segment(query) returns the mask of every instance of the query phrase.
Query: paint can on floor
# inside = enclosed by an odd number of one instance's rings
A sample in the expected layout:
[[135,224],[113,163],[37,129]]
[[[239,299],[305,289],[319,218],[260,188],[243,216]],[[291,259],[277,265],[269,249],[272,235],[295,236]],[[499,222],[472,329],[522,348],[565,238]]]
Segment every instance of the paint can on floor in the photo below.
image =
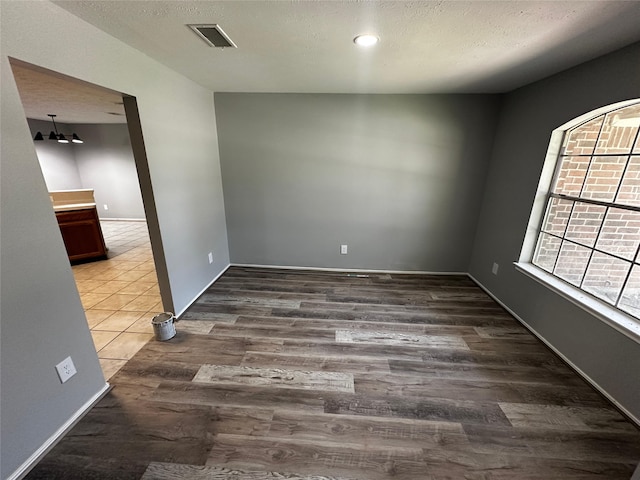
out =
[[153,317],[152,322],[153,327],[156,340],[161,341],[166,341],[172,338],[176,335],[176,331],[174,322],[175,320],[173,313],[169,312],[165,312],[157,315]]

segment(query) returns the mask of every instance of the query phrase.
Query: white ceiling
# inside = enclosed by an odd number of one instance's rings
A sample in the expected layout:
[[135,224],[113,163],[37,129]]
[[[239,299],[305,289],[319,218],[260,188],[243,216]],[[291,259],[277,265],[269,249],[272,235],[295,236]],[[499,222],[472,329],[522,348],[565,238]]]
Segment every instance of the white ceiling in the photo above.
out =
[[[581,1],[409,1],[325,0],[201,1],[53,0],[57,5],[213,91],[252,92],[371,93],[491,93],[508,91],[640,40],[640,1],[595,0]],[[236,44],[238,49],[219,49],[210,47],[185,25],[218,23]],[[380,43],[367,51],[353,44],[354,36],[365,31],[380,36]],[[86,122],[97,121],[88,114]],[[41,115],[57,112],[41,110]]]

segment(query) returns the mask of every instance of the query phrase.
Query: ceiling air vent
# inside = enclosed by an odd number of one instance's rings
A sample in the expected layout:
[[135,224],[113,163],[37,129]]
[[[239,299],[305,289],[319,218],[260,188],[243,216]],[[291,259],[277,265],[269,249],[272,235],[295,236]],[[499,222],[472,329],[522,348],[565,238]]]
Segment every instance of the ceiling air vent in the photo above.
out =
[[191,29],[211,47],[224,48],[238,48],[218,24],[212,24],[210,25],[188,25]]

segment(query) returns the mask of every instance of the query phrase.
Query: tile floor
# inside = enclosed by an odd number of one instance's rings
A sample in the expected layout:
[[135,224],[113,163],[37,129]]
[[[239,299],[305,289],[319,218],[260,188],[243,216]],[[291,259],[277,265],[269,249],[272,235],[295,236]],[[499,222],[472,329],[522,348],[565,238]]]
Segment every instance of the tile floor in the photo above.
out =
[[106,220],[101,222],[105,242],[109,250],[108,259],[74,266],[72,268],[104,375],[107,380],[115,373],[141,348],[153,337],[153,329],[150,322],[153,316],[163,311],[146,223],[141,221],[116,221]]

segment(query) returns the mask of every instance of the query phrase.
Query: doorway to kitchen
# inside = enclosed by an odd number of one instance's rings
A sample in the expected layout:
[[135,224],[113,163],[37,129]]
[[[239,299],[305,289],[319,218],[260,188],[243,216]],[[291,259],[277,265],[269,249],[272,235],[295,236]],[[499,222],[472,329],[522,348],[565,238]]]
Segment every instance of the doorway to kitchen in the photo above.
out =
[[[106,251],[85,255],[80,261],[75,250],[72,256],[67,236],[63,234],[76,284],[104,375],[107,380],[153,337],[151,322],[153,316],[164,311],[152,248],[150,233],[145,201],[130,135],[129,115],[137,116],[134,99],[130,97],[125,101],[122,94],[25,63],[12,61],[11,66],[25,111],[43,176],[52,200],[52,207],[60,223],[61,215],[76,212],[80,221],[86,221],[85,216],[94,216],[96,225],[94,229],[104,240]],[[92,197],[89,201],[59,203],[57,199],[79,191]],[[60,133],[69,138],[79,139],[82,143],[59,143]],[[139,125],[139,119],[134,117],[134,125]]]

